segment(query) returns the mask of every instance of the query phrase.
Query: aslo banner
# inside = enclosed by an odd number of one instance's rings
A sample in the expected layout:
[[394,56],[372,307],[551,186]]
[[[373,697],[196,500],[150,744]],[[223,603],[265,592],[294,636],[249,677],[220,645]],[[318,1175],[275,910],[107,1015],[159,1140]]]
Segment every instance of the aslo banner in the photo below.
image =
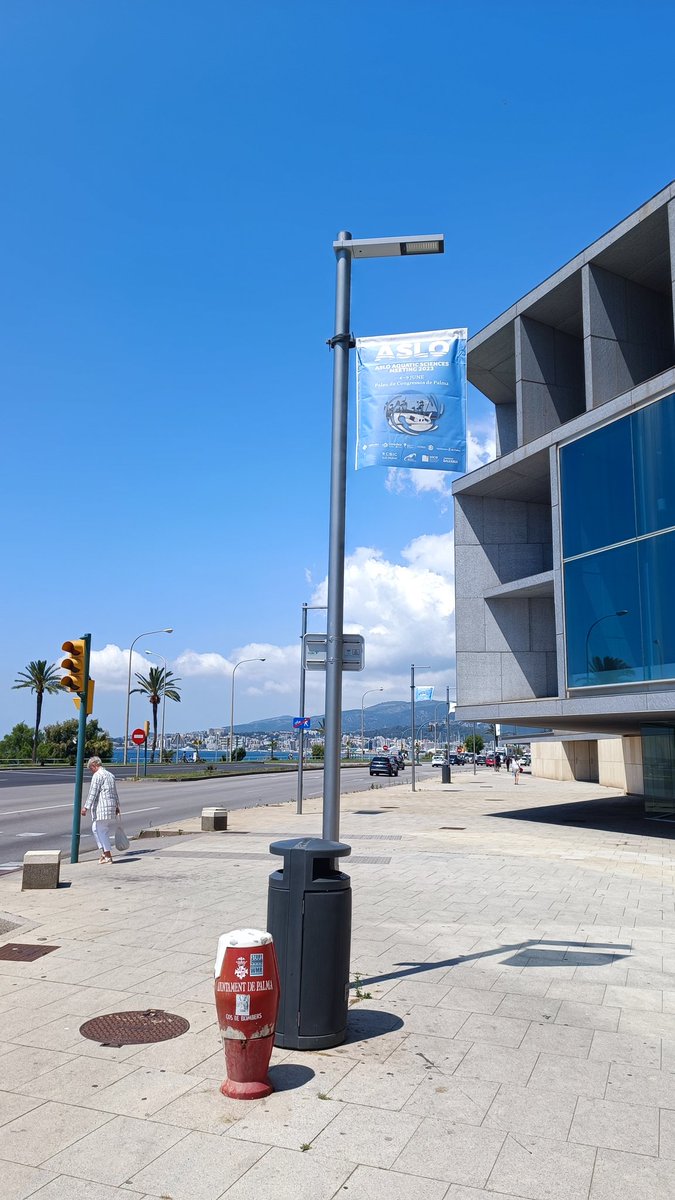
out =
[[415,700],[419,701],[433,700],[434,686],[419,686],[415,688]]
[[421,333],[357,338],[357,440],[356,469],[378,465],[402,468],[442,470],[459,473],[466,472],[466,329],[448,329]]

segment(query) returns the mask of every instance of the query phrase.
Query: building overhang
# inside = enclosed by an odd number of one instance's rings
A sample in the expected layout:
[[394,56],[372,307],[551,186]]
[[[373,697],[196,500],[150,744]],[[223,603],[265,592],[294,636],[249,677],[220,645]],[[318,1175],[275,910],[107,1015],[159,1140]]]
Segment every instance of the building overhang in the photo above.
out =
[[456,719],[463,722],[504,723],[554,729],[619,736],[639,735],[642,726],[651,724],[675,726],[675,690],[664,690],[620,695],[615,693],[601,698],[597,694],[566,699],[556,698],[462,706],[456,707]]

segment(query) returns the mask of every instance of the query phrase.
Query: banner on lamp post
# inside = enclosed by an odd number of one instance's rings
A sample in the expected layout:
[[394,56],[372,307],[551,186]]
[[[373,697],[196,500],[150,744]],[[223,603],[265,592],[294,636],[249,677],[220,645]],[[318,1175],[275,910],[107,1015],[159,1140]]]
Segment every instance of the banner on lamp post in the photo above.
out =
[[357,339],[357,435],[356,468],[380,465],[400,468],[440,470],[458,473],[466,472],[466,352],[467,330],[463,328]]
[[415,688],[415,701],[425,701],[433,699],[434,687],[432,686],[420,686]]

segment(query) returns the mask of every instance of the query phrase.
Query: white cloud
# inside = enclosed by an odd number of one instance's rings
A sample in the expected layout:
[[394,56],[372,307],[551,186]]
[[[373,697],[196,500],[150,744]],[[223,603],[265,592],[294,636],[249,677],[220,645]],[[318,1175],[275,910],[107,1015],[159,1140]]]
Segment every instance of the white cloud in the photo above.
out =
[[[436,494],[441,502],[441,511],[448,511],[452,498],[452,486],[455,476],[443,471],[389,468],[385,481],[385,488],[392,493],[403,494],[411,492],[416,495],[429,494]],[[474,431],[469,431],[467,438],[467,473],[496,458],[496,445],[494,431],[476,426]]]
[[[365,690],[384,688],[380,701],[408,699],[410,663],[416,662],[418,683],[452,684],[454,673],[454,573],[452,533],[418,536],[402,549],[397,561],[388,560],[377,547],[359,547],[345,562],[345,630],[364,634],[366,646],[366,666],[364,672],[343,674],[344,707],[359,707]],[[299,686],[300,648],[298,639],[288,644],[252,642],[231,648],[228,656],[212,651],[187,648],[168,664],[181,680],[180,728],[192,729],[228,724],[232,671],[235,664],[250,659],[236,671],[236,722],[296,712]],[[126,689],[129,651],[112,644],[92,652],[92,673],[101,691],[122,692]],[[308,671],[306,679],[306,711],[323,712],[325,674]],[[325,604],[327,585],[325,578],[315,589],[310,604]],[[148,659],[134,651],[132,673],[148,671]],[[325,613],[312,613],[311,632],[325,628]],[[367,703],[377,702],[372,693]]]

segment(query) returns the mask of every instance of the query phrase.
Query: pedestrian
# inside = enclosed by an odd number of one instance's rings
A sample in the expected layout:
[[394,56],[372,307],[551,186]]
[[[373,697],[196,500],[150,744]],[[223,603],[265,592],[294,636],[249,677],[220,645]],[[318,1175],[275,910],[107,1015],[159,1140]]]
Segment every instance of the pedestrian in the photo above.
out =
[[511,762],[510,769],[512,774],[514,778],[514,784],[518,786],[521,769],[518,762],[516,758],[514,757]]
[[501,763],[502,761],[501,756],[498,752],[495,757],[495,771],[499,771],[501,767]]
[[505,767],[508,773],[510,770],[511,763],[512,759],[511,756],[507,753],[505,760]]
[[81,811],[86,816],[87,809],[91,811],[92,831],[100,851],[99,864],[112,863],[112,850],[111,845],[115,837],[115,829],[120,810],[115,778],[112,772],[103,768],[101,759],[96,756],[90,758],[87,764],[92,776],[88,797]]

